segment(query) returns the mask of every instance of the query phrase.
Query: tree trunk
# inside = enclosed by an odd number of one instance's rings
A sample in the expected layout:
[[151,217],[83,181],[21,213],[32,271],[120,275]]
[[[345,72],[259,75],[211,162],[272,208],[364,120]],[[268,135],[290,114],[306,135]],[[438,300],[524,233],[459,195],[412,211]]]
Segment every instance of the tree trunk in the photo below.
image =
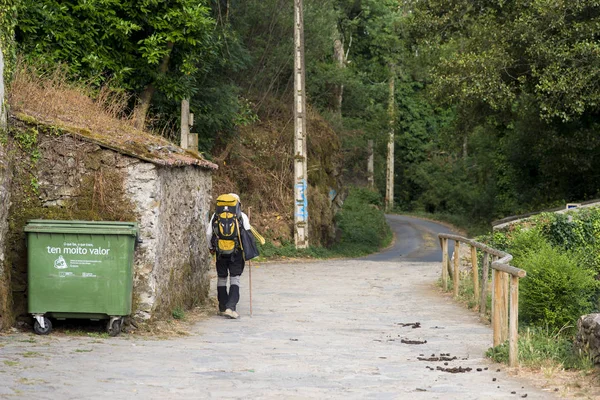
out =
[[[335,85],[334,90],[334,111],[339,118],[341,118],[343,95],[344,87],[342,83]],[[334,60],[338,63],[338,68],[343,69],[345,66],[345,57],[343,45],[342,41],[339,39],[334,39]]]
[[[134,111],[134,126],[138,129],[144,129],[148,111],[150,107],[152,98],[155,91],[154,83],[150,82],[145,88],[140,96],[138,103]],[[167,42],[167,48],[168,52],[165,55],[162,60],[158,70],[159,74],[166,74],[170,57],[174,44],[173,42]]]
[[374,159],[373,140],[368,140],[368,185],[370,189],[374,189]]
[[389,121],[388,151],[387,155],[386,178],[386,195],[385,197],[386,211],[390,211],[394,205],[394,135],[395,113],[395,102],[394,98],[395,92],[395,67],[392,63],[390,66],[389,93],[388,113]]

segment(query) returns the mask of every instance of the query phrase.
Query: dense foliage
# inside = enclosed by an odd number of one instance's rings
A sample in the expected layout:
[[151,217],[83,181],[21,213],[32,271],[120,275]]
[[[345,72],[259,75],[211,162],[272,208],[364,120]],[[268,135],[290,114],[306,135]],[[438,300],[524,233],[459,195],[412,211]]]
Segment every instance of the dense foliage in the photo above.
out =
[[20,0],[0,0],[0,49],[3,53],[4,65],[4,78],[6,82],[9,82],[12,74],[16,57],[16,48],[14,42],[14,29],[17,21],[16,16]]
[[491,242],[496,248],[502,248],[514,256],[512,264],[527,271],[527,277],[521,281],[520,292],[519,317],[525,325],[547,327],[551,329],[574,328],[577,320],[581,315],[599,310],[600,281],[595,280],[600,271],[598,259],[600,252],[600,209],[594,208],[566,214],[545,213],[519,224],[513,226],[507,231],[494,233]]
[[[395,204],[399,209],[450,214],[483,224],[495,218],[570,201],[586,200],[599,194],[594,172],[600,169],[600,105],[598,24],[600,20],[600,1],[535,0],[530,2],[442,0],[305,0],[304,15],[308,102],[333,125],[342,141],[346,182],[365,184],[367,139],[375,142],[376,187],[384,192],[386,140],[391,127],[395,132]],[[6,0],[1,10],[18,11],[16,38],[24,57],[40,64],[66,63],[74,78],[113,86],[150,107],[149,125],[176,140],[179,99],[190,97],[201,148],[208,156],[218,157],[238,134],[238,127],[255,123],[257,118],[282,120],[281,104],[291,104],[293,85],[293,2],[285,0],[204,1],[178,0],[174,1],[54,0]],[[389,91],[392,80],[395,84],[392,103]],[[137,103],[132,99],[131,112]]]
[[340,234],[340,241],[338,246],[342,248],[353,249],[359,252],[369,253],[386,245],[390,242],[392,235],[381,208],[382,204],[381,197],[378,193],[365,189],[353,188],[350,192],[341,211],[337,214],[336,218]]
[[[600,161],[597,130],[598,126],[600,88],[596,85],[599,54],[597,25],[600,20],[600,3],[596,1],[538,0],[527,2],[484,1],[475,3],[465,0],[441,1],[412,1],[410,23],[413,49],[419,54],[414,58],[429,72],[426,81],[428,98],[439,106],[452,110],[452,118],[439,132],[439,137],[433,141],[439,153],[429,152],[429,159],[415,167],[430,180],[411,193],[412,206],[466,214],[478,219],[485,220],[566,201],[586,199],[598,195],[598,187],[593,177]],[[449,177],[444,171],[453,171],[453,181],[462,181],[461,207],[450,202],[452,194],[443,195],[436,187]]]

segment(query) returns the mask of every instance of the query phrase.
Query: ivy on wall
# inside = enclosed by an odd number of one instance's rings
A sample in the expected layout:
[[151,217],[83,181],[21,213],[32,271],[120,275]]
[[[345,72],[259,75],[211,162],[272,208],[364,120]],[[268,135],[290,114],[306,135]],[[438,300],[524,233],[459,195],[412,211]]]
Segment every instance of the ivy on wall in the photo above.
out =
[[10,82],[10,79],[14,70],[14,66],[16,58],[16,49],[14,39],[14,30],[17,20],[17,12],[20,0],[0,0],[0,47],[3,53],[4,63],[4,79],[6,83]]

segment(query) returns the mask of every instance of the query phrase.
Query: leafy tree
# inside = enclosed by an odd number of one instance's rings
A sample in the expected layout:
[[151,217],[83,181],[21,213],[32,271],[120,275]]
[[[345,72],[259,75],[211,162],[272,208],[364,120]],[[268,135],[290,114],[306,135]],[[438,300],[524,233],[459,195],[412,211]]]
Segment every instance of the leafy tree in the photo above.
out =
[[219,41],[215,33],[215,21],[210,14],[210,9],[204,1],[179,0],[168,1],[152,0],[132,1],[98,0],[91,1],[77,0],[66,1],[46,0],[39,1],[23,0],[17,28],[17,38],[24,52],[31,59],[39,58],[52,63],[63,62],[67,64],[73,76],[100,84],[110,80],[113,85],[130,90],[139,95],[138,114],[139,126],[143,124],[154,93],[158,91],[170,99],[179,99],[190,96],[199,90],[197,83],[198,77],[208,72],[214,66],[218,55]]

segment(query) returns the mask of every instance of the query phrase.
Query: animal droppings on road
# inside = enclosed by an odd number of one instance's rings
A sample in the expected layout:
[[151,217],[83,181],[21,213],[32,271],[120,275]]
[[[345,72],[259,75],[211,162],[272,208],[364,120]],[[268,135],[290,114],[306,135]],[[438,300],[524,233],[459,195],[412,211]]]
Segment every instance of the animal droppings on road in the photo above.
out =
[[420,322],[416,322],[412,323],[395,323],[403,327],[410,326],[414,329],[416,328],[420,328],[421,326]]
[[448,368],[439,367],[439,365],[436,369],[444,372],[455,373],[463,373],[472,371],[472,368],[470,367],[464,368],[460,366],[456,367]]
[[417,340],[413,340],[403,339],[402,338],[401,343],[408,344],[426,344],[427,342],[427,340],[421,341]]
[[457,357],[455,356],[451,358],[439,355],[441,356],[439,357],[431,357],[427,358],[423,357],[417,357],[418,360],[423,361],[452,361],[457,359]]

